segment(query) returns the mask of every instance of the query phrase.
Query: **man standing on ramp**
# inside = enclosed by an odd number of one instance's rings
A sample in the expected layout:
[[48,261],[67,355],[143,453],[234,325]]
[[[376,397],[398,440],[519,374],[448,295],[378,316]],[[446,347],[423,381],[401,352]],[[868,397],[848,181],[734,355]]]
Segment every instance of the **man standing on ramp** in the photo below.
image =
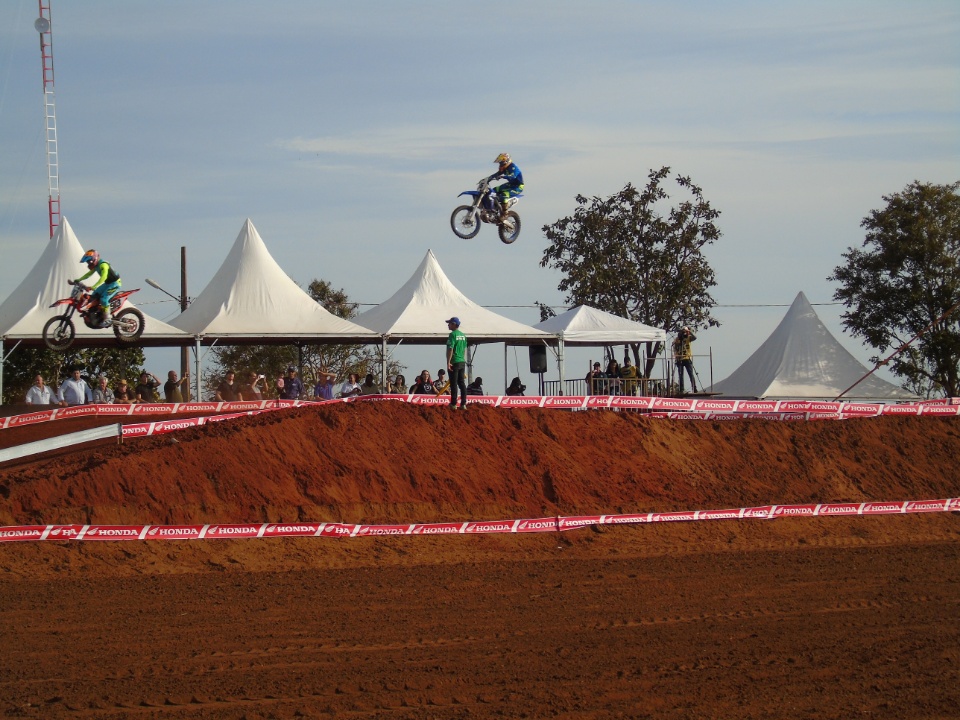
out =
[[461,397],[460,410],[465,409],[467,402],[467,391],[465,377],[467,338],[463,332],[459,330],[460,319],[454,316],[446,321],[450,330],[446,345],[447,366],[449,371],[450,392],[451,398],[450,407],[453,411],[457,409],[458,390]]

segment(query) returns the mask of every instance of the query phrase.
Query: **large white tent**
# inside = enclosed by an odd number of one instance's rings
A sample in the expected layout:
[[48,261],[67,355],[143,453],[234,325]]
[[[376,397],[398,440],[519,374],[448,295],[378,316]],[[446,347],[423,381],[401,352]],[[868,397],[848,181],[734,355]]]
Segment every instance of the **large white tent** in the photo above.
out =
[[486,309],[468,298],[451,282],[442,269],[432,251],[428,250],[423,260],[405,284],[389,299],[358,316],[357,322],[392,340],[431,343],[445,341],[449,333],[445,320],[453,316],[459,317],[471,344],[489,342],[507,342],[522,344],[550,339],[549,334]]
[[461,328],[467,336],[470,344],[501,342],[508,344],[536,344],[554,341],[552,335],[488,310],[468,298],[447,277],[432,251],[428,250],[423,260],[405,284],[389,299],[358,316],[355,320],[382,335],[384,349],[383,358],[386,365],[386,344],[391,343],[407,342],[419,344],[439,344],[445,342],[449,332],[445,321],[454,315],[461,320]]
[[565,373],[565,363],[564,348],[568,346],[600,346],[650,342],[666,342],[666,330],[656,328],[585,305],[581,305],[536,324],[533,327],[556,336],[558,340],[557,358],[560,377],[560,388],[564,387]]
[[206,345],[223,339],[231,344],[243,343],[314,342],[325,341],[369,343],[379,341],[379,335],[364,327],[333,315],[313,299],[288,276],[273,258],[250,219],[246,219],[229,253],[213,278],[183,313],[170,322],[173,326],[201,339]]
[[[824,326],[804,294],[800,292],[778,326],[763,344],[736,370],[726,379],[714,385],[714,390],[728,397],[777,399],[781,398],[834,399],[866,375],[870,371],[848,352]],[[917,399],[914,395],[872,374],[856,386],[844,399],[898,400]]]
[[[35,265],[25,274],[23,280],[0,305],[0,335],[2,342],[0,349],[0,395],[2,395],[3,379],[2,364],[9,352],[14,352],[18,345],[34,346],[43,345],[43,327],[50,318],[64,311],[50,307],[54,302],[69,295],[70,287],[66,280],[81,277],[87,269],[78,262],[85,252],[66,217],[62,217],[57,230],[44,249]],[[193,339],[182,331],[144,313],[144,332],[138,342],[138,346],[182,346],[192,343]],[[79,316],[75,314],[76,344],[81,347],[97,347],[118,345],[118,341],[111,329],[92,329],[87,327]]]
[[[86,268],[79,262],[85,251],[74,232],[67,218],[63,216],[57,230],[46,246],[35,265],[25,274],[21,283],[0,305],[0,333],[6,346],[17,340],[30,345],[42,344],[42,331],[46,322],[61,311],[49,307],[57,300],[69,296],[68,279],[75,279],[86,273]],[[149,346],[188,345],[194,341],[187,333],[144,313],[145,320],[144,333],[138,344]],[[111,329],[88,329],[77,315],[75,319],[77,343],[83,346],[114,345],[117,341]],[[125,290],[133,284],[121,278]]]

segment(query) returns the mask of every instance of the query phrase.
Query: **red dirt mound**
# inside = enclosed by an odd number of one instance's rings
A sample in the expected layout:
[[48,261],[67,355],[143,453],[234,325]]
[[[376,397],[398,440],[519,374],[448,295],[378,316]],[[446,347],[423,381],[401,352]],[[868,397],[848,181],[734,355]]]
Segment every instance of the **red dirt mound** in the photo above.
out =
[[960,456],[960,425],[954,419],[886,418],[824,422],[773,422],[753,419],[722,423],[665,421],[630,412],[514,410],[474,407],[462,414],[393,402],[344,404],[275,412],[112,446],[106,444],[0,469],[0,523],[198,523],[319,521],[370,522],[499,519],[545,515],[719,508],[778,503],[915,499],[948,496],[958,491],[954,460]]
[[[558,534],[381,538],[0,544],[0,713],[7,717],[174,718],[620,718],[852,718],[954,717],[960,669],[960,525],[955,514],[680,523],[596,528]],[[0,467],[0,523],[168,523],[330,520],[373,522],[490,519],[546,515],[733,507],[773,503],[914,499],[959,496],[960,422],[946,418],[877,418],[836,422],[675,422],[610,411],[577,412],[472,408],[465,413],[381,402],[281,411],[122,444],[101,442]],[[2,447],[89,427],[97,419],[79,419],[0,431]]]

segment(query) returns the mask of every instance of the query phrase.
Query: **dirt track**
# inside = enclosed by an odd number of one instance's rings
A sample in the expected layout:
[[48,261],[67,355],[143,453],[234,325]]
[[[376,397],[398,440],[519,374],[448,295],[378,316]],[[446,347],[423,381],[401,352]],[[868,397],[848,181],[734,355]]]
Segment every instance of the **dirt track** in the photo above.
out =
[[[936,514],[619,527],[540,535],[168,542],[9,544],[0,547],[0,712],[12,717],[204,718],[383,717],[947,718],[960,716],[956,689],[960,674],[960,516]],[[154,439],[0,468],[0,522],[234,522],[308,519],[374,522],[522,517],[559,513],[716,508],[775,502],[893,500],[959,496],[960,425],[955,421],[915,418],[813,423],[743,422],[722,424],[646,420],[632,413],[509,411],[481,408],[463,415],[390,404],[278,413]],[[25,442],[25,427],[3,440]]]

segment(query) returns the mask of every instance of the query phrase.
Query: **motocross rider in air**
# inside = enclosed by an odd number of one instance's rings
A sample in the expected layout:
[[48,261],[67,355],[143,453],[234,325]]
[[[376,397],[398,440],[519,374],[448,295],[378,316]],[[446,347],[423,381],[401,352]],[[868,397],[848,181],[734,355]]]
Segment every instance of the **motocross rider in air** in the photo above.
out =
[[511,159],[509,153],[500,153],[495,160],[499,167],[497,172],[487,178],[488,182],[499,179],[504,179],[508,181],[495,188],[501,204],[501,220],[506,217],[509,205],[509,199],[520,194],[524,187],[522,174],[519,168]]
[[101,259],[99,253],[95,250],[91,249],[84,254],[80,262],[87,264],[88,272],[76,280],[68,280],[68,284],[78,284],[96,273],[98,277],[96,281],[91,287],[93,297],[99,300],[103,314],[103,320],[101,324],[103,328],[110,327],[112,320],[109,304],[112,297],[119,291],[121,284],[119,274],[105,261]]

